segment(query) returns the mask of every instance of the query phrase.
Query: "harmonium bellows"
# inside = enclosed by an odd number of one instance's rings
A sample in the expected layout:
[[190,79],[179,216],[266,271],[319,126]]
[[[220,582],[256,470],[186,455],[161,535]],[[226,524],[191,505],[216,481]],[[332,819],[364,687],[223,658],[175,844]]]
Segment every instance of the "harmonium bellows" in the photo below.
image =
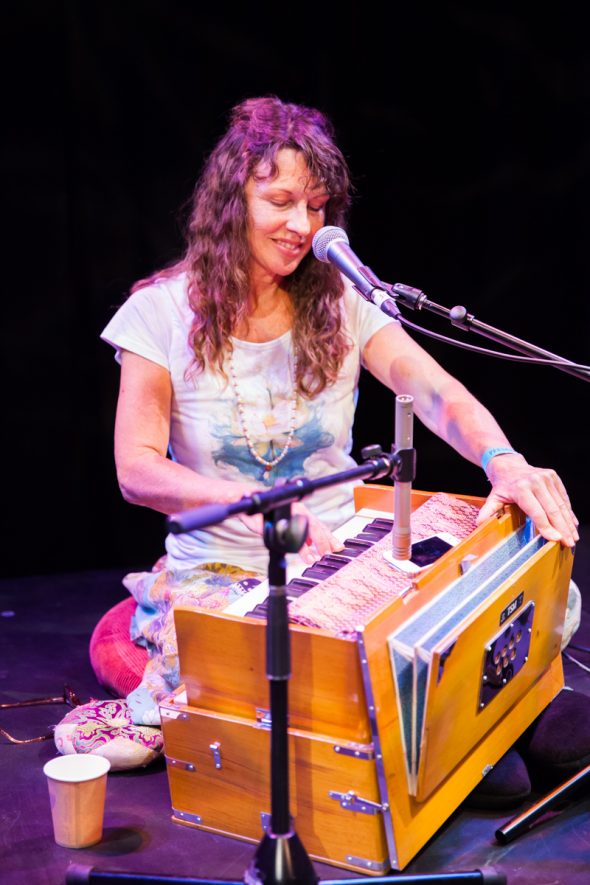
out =
[[[511,505],[475,528],[480,499],[412,491],[412,536],[450,530],[460,541],[431,566],[413,577],[395,570],[383,555],[390,540],[385,536],[324,581],[290,602],[292,674],[289,684],[290,804],[297,832],[311,858],[375,876],[406,865],[563,686],[560,650],[573,552],[539,536],[519,509]],[[258,843],[270,814],[270,720],[265,661],[265,621],[258,618],[180,608],[175,615],[183,688],[160,705],[174,820]],[[391,516],[392,489],[373,485],[357,490],[357,514]]]

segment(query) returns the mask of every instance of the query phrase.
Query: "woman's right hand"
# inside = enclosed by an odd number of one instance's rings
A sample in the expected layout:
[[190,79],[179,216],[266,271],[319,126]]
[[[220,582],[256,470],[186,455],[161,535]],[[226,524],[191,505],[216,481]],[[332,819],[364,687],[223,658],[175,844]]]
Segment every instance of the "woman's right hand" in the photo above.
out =
[[[292,515],[302,516],[307,520],[308,526],[307,537],[298,553],[306,564],[311,565],[327,553],[340,551],[344,546],[324,524],[301,502],[295,502],[291,508]],[[263,530],[263,519],[262,514],[248,515],[240,513],[239,518],[246,527],[255,533],[261,535]]]

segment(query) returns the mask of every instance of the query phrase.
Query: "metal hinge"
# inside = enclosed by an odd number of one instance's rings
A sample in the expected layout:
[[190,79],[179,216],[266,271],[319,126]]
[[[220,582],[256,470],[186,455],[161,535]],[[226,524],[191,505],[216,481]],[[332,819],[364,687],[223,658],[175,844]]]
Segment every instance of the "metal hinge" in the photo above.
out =
[[166,755],[166,761],[169,766],[175,768],[185,770],[189,772],[193,772],[196,771],[196,766],[194,763],[183,760],[177,759]]
[[346,858],[347,862],[354,866],[364,868],[373,872],[380,873],[386,873],[392,868],[388,858],[387,860],[381,862],[355,856],[349,855]]
[[339,744],[334,746],[334,751],[338,754],[357,758],[365,760],[371,760],[375,758],[374,748],[370,745],[365,745],[353,743],[348,743],[346,744]]
[[202,817],[196,814],[191,814],[187,812],[180,811],[176,809],[172,808],[173,815],[179,819],[197,825],[202,823]]

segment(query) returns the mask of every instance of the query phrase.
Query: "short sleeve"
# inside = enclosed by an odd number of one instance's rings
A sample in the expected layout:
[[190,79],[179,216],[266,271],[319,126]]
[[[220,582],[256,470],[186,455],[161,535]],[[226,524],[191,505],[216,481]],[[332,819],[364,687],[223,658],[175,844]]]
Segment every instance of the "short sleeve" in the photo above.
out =
[[155,284],[139,290],[131,295],[116,312],[101,334],[100,338],[116,349],[115,357],[120,363],[122,349],[139,355],[165,368],[170,370],[170,349],[172,334],[172,316],[170,295],[164,285]]
[[367,344],[373,335],[381,329],[393,322],[398,322],[381,311],[376,305],[367,301],[355,291],[349,281],[345,279],[344,305],[349,329],[362,354]]

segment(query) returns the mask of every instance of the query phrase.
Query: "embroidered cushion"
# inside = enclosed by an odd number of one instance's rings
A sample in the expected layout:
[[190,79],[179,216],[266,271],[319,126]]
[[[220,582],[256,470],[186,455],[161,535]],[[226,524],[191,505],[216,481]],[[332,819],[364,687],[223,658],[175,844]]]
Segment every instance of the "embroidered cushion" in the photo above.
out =
[[55,728],[54,737],[56,746],[59,752],[65,755],[74,753],[99,755],[109,760],[114,771],[146,766],[161,754],[163,741],[161,730],[153,727],[134,725],[131,720],[126,700],[92,700],[71,710]]

